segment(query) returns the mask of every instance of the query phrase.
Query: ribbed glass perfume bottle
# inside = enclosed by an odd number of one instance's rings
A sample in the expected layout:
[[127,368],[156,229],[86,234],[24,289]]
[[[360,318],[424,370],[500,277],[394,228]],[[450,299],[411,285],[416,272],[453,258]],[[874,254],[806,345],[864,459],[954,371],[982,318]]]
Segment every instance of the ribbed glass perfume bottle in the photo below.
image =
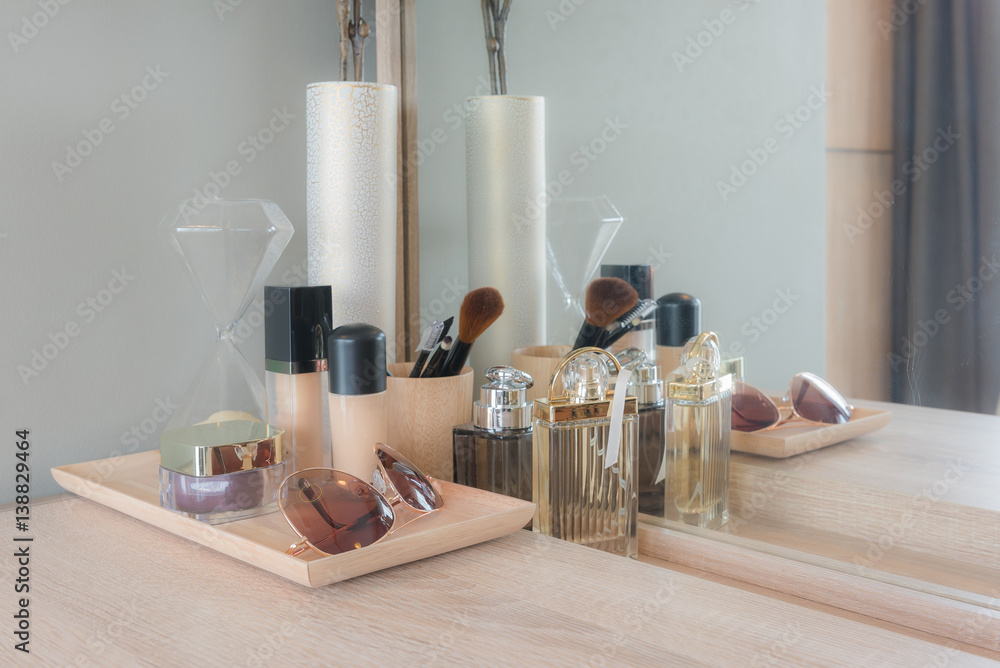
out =
[[665,474],[666,480],[664,516],[691,525],[712,529],[720,527],[728,521],[728,507],[732,379],[730,375],[719,375],[721,357],[717,335],[707,331],[686,344],[681,359],[683,374],[673,378],[667,383],[666,448]]
[[491,367],[486,373],[489,382],[481,387],[480,398],[473,404],[473,421],[453,428],[455,482],[528,501],[532,501],[532,439],[531,402],[526,399],[527,391],[534,384],[530,375],[507,366]]
[[636,471],[637,464],[636,419],[636,399],[626,395],[624,386],[619,394],[610,384],[609,359],[618,372],[621,366],[608,352],[597,348],[582,348],[568,355],[555,370],[547,398],[534,400],[534,500],[537,506],[534,524],[535,531],[561,539],[634,558],[638,557]]

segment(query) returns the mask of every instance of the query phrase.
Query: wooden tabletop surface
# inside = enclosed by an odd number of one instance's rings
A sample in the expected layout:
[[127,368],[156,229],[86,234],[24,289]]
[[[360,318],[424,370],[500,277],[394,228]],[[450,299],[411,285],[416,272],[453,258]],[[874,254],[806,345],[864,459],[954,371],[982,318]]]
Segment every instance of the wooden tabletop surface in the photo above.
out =
[[[68,666],[167,665],[390,665],[741,665],[932,666],[994,665],[1000,655],[968,646],[945,646],[929,636],[747,585],[735,585],[691,572],[638,562],[521,531],[498,540],[318,589],[310,589],[233,560],[76,496],[33,505],[31,556],[31,658],[13,650],[8,620],[0,664]],[[4,583],[15,578],[12,558],[0,559]],[[2,607],[7,621],[15,598],[6,586]],[[2,526],[13,527],[12,510],[4,510]]]

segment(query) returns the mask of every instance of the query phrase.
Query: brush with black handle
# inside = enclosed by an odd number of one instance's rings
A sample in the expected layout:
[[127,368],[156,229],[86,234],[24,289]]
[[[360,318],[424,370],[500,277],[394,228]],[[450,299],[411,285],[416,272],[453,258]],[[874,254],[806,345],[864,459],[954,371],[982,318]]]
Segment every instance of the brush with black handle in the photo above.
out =
[[428,378],[440,376],[440,371],[453,344],[453,338],[450,336],[445,336],[438,345],[423,371],[421,378]]
[[502,314],[504,307],[503,299],[498,290],[491,287],[484,287],[473,290],[466,295],[461,306],[459,318],[459,334],[450,351],[448,357],[437,375],[445,377],[458,375],[464,367],[473,344],[496,320]]
[[612,277],[594,279],[587,287],[585,302],[586,319],[573,346],[574,350],[584,347],[595,346],[603,334],[605,328],[636,305],[638,301],[638,295],[635,289],[624,280]]
[[446,334],[454,318],[450,317],[445,321],[437,320],[429,326],[423,331],[420,343],[416,351],[418,355],[409,376],[411,378],[417,378],[421,376],[425,364],[428,358],[437,345]]

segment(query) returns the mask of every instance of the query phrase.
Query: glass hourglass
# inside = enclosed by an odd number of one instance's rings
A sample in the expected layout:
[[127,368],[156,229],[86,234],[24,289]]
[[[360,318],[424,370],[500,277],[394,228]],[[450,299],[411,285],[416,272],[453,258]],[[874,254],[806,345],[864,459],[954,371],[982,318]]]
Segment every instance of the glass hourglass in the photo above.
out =
[[573,341],[585,317],[584,302],[586,287],[594,275],[623,222],[623,217],[606,197],[587,198],[558,198],[551,201],[546,209],[547,261],[550,279],[548,291],[547,338],[550,343],[569,343]]
[[160,484],[162,505],[204,521],[218,523],[258,515],[276,509],[275,491],[286,473],[281,430],[268,424],[267,403],[261,375],[237,348],[232,335],[293,235],[293,226],[277,205],[267,200],[188,200],[165,217],[160,227],[170,246],[178,253],[183,269],[211,313],[217,332],[216,345],[160,437]]

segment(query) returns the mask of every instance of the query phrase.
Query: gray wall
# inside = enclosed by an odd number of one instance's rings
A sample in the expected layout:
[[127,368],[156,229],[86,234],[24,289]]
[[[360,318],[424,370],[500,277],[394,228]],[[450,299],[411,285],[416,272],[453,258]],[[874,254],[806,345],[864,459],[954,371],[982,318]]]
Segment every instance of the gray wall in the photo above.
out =
[[[825,3],[821,0],[724,1],[638,0],[541,0],[513,3],[508,30],[508,92],[546,96],[549,182],[566,169],[572,180],[562,196],[608,196],[625,217],[625,223],[604,261],[611,263],[654,263],[656,294],[686,290],[703,301],[703,326],[720,332],[724,348],[744,347],[750,381],[766,387],[783,388],[795,371],[824,372],[825,217],[824,198],[824,109],[812,90],[822,90],[825,76]],[[426,310],[451,298],[453,284],[467,281],[465,219],[463,99],[486,91],[487,64],[479,3],[423,0],[418,4],[421,268],[421,294]],[[768,158],[760,166],[749,164],[746,182],[723,198],[719,188],[748,157],[747,150]],[[592,143],[604,151],[589,159],[579,148]],[[804,120],[784,119],[798,110]]]
[[[305,85],[336,77],[336,19],[333,3],[323,0],[228,2],[234,11],[219,14],[211,1],[106,0],[59,5],[54,17],[34,17],[40,10],[36,0],[11,0],[0,4],[0,32],[21,34],[25,19],[42,24],[16,51],[6,36],[0,46],[0,80],[4,88],[0,118],[0,273],[3,287],[3,344],[0,348],[0,427],[8,455],[15,429],[30,428],[33,497],[58,492],[48,467],[155,448],[167,406],[178,402],[211,349],[215,335],[211,318],[155,230],[164,214],[235,160],[241,170],[220,196],[273,199],[298,229],[271,280],[295,279],[290,269],[305,266]],[[69,327],[75,334],[38,375],[24,381],[17,370]],[[98,136],[102,121],[110,130],[71,173],[53,170],[53,161],[66,162],[67,146]],[[268,126],[275,108],[294,116],[263,150],[255,151],[246,139]],[[262,327],[243,330],[246,356],[262,366]],[[0,503],[13,500],[12,456],[0,477]],[[119,293],[105,292],[118,270],[128,282]],[[145,84],[132,108],[117,98]],[[112,298],[99,312],[86,301]],[[147,76],[147,67],[161,70],[160,81]]]

